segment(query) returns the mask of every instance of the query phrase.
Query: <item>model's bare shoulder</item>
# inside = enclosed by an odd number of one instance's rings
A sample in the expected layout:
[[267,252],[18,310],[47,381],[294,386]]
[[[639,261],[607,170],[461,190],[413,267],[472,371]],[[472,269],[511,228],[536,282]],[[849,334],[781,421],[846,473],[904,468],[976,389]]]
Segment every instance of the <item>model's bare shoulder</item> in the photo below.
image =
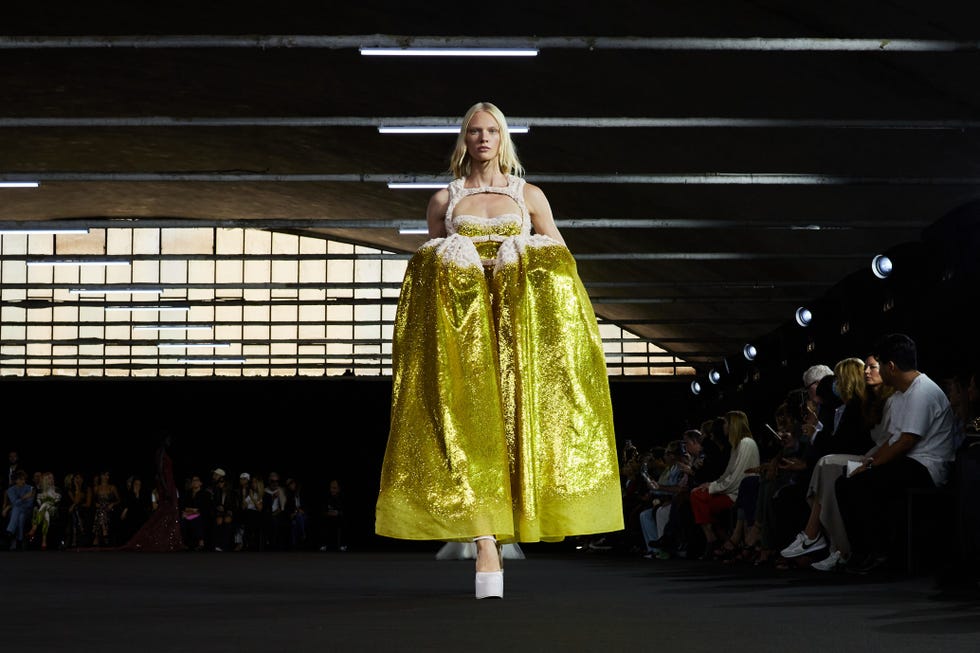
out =
[[524,198],[535,233],[549,236],[560,243],[566,244],[556,225],[550,204],[544,192],[538,187],[526,182],[524,190]]
[[441,237],[446,235],[445,230],[445,219],[449,204],[450,198],[448,189],[440,189],[431,196],[426,211],[426,219],[430,237]]
[[434,210],[441,210],[443,213],[449,204],[449,190],[444,188],[437,191],[430,197],[427,210],[427,213],[431,213]]
[[539,187],[529,182],[526,182],[524,188],[525,201],[530,201],[547,202],[547,199],[543,190]]

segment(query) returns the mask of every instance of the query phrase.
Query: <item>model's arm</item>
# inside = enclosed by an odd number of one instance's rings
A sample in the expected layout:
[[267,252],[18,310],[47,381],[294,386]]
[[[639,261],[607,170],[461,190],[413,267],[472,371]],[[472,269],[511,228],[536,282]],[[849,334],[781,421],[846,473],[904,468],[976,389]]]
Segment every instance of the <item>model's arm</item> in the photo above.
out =
[[426,213],[429,238],[438,238],[446,236],[445,214],[448,207],[449,199],[449,193],[447,189],[441,189],[432,195],[429,202]]
[[525,186],[525,202],[530,215],[533,229],[535,233],[548,236],[565,246],[565,242],[556,225],[550,205],[542,189],[528,182]]

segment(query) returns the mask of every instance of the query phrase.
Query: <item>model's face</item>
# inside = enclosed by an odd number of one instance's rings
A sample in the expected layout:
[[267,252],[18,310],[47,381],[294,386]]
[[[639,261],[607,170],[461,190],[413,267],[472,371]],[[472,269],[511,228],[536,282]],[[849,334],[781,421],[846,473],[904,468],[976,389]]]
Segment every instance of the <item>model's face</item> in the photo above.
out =
[[876,358],[872,356],[868,356],[865,360],[864,377],[866,385],[871,386],[876,386],[882,384],[882,378],[880,374],[880,367]]
[[465,139],[469,156],[475,162],[485,162],[495,160],[499,154],[500,138],[500,127],[494,118],[488,113],[480,111],[474,114],[468,124]]

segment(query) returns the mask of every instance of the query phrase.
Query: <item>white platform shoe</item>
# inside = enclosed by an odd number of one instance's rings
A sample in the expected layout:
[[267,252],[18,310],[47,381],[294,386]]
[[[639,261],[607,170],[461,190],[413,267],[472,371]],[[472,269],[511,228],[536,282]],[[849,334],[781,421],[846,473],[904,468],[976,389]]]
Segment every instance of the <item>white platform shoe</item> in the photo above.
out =
[[[477,599],[492,598],[503,598],[503,563],[502,548],[499,542],[496,546],[499,561],[501,569],[499,571],[485,572],[477,571],[475,577],[475,595]],[[481,540],[490,540],[496,542],[495,536],[483,536],[474,538],[474,542]]]

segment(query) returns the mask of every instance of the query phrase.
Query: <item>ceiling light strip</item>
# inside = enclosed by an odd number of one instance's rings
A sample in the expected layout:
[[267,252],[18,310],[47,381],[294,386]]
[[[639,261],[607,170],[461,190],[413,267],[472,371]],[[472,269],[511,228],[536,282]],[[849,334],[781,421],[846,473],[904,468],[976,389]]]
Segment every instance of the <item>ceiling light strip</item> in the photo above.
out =
[[0,229],[0,236],[5,235],[34,235],[87,234],[91,231],[87,228],[31,228],[15,229]]
[[[837,230],[899,228],[920,230],[928,223],[920,221],[885,218],[870,220],[842,220],[830,218],[807,218],[785,217],[777,219],[713,218],[696,219],[652,218],[586,218],[556,219],[556,225],[561,229],[576,228],[699,229],[704,228],[738,228],[784,230]],[[317,217],[291,219],[253,218],[234,220],[195,219],[193,227],[189,227],[185,218],[86,219],[91,229],[118,229],[122,230],[176,228],[184,229],[191,228],[211,229],[217,228],[270,229],[422,229],[426,227],[424,220],[397,219],[326,219]],[[0,220],[0,234],[7,233],[12,234],[47,231],[61,233],[73,233],[77,231],[61,226],[58,220],[20,222]]]
[[[68,288],[69,294],[82,295],[100,295],[116,293],[133,294],[141,293],[154,294],[163,294],[164,288],[149,288],[145,289],[123,288],[114,288],[111,286],[102,286],[104,287],[76,288]],[[28,284],[30,288],[38,288],[39,284]]]
[[25,260],[26,266],[55,266],[59,267],[78,266],[130,266],[132,261],[127,259],[109,258],[101,258],[53,259],[39,259],[35,258]]
[[[183,357],[176,360],[177,364],[243,364],[247,362],[245,357],[209,357],[205,358],[189,357]],[[113,358],[108,356],[105,358]]]
[[173,304],[130,305],[102,305],[86,302],[79,305],[83,306],[96,308],[100,307],[107,312],[126,311],[130,312],[139,311],[155,311],[170,310],[189,311],[191,307],[191,303]]
[[628,297],[606,296],[598,296],[590,297],[590,301],[594,304],[674,304],[699,303],[723,304],[732,303],[741,304],[764,303],[768,304],[782,302],[789,304],[797,304],[802,301],[810,301],[811,297],[788,297],[722,295],[724,296],[650,296],[644,297],[632,296]]
[[716,37],[630,37],[572,36],[534,37],[512,36],[490,37],[455,36],[365,35],[203,35],[140,35],[0,36],[0,49],[93,49],[134,48],[138,49],[231,48],[259,49],[292,48],[403,50],[407,48],[437,50],[452,48],[506,50],[577,49],[591,51],[606,50],[766,51],[861,52],[951,52],[980,50],[980,41],[970,40],[913,39],[903,38]]
[[[431,126],[405,125],[407,126],[378,126],[378,132],[382,134],[457,134],[461,131],[459,125],[443,127]],[[512,134],[525,134],[529,132],[529,126],[517,125],[512,126],[508,125],[508,131]]]
[[39,182],[35,181],[0,181],[0,188],[36,188],[39,186]]
[[151,286],[116,286],[112,284],[79,287],[77,284],[60,282],[50,283],[0,283],[0,290],[29,290],[33,289],[58,290],[67,289],[70,294],[140,293],[151,293],[158,294],[168,290],[205,289],[224,290],[228,289],[257,290],[337,290],[345,289],[362,290],[397,290],[401,288],[401,282],[349,282],[316,281],[306,282],[177,282],[158,284]]
[[410,47],[359,47],[360,54],[366,56],[375,56],[448,57],[536,57],[539,52],[536,48],[491,48],[469,47],[441,47],[429,48],[408,46]]
[[[528,175],[527,180],[535,183],[650,184],[715,185],[879,185],[883,186],[904,185],[973,186],[980,184],[980,176],[925,176],[919,177],[897,176],[851,176],[812,174],[703,172],[668,174],[544,174]],[[401,188],[441,188],[447,186],[451,179],[435,175],[339,173],[335,174],[245,173],[171,173],[49,172],[34,175],[44,181],[119,182],[256,182],[313,183],[336,182],[382,183]]]
[[178,323],[168,324],[165,323],[161,324],[135,324],[131,326],[134,331],[162,331],[166,330],[185,331],[204,330],[213,331],[215,325],[207,324],[182,324]]
[[[119,116],[115,117],[38,117],[0,117],[0,127],[11,128],[40,127],[197,127],[372,127],[383,133],[434,133],[455,134],[459,132],[458,119],[449,117],[354,117],[334,116],[282,117],[278,116],[230,117]],[[980,120],[962,119],[911,120],[901,119],[835,119],[789,118],[667,117],[527,117],[511,116],[509,128],[512,134],[527,133],[531,127],[570,128],[768,128],[803,129],[963,130],[980,128]]]

